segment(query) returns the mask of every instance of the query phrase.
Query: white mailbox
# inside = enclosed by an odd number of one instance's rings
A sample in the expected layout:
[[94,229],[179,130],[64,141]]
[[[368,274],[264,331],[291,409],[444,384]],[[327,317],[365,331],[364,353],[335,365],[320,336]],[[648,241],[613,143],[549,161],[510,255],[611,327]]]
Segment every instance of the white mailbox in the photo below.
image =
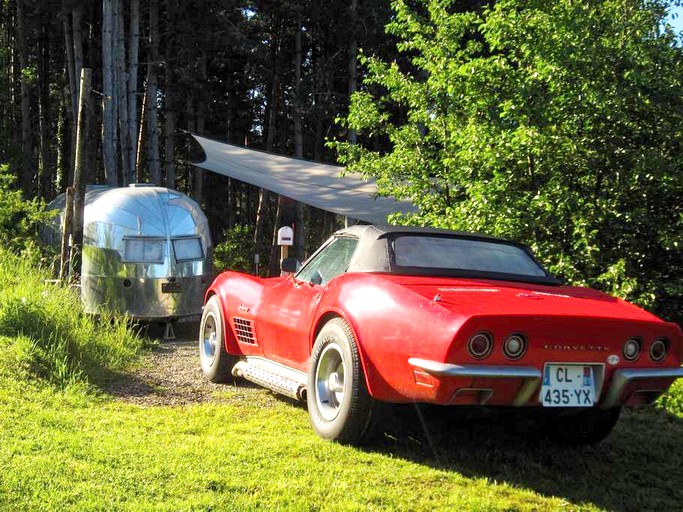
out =
[[294,242],[293,241],[294,234],[292,228],[288,226],[284,226],[278,230],[278,246],[292,246]]

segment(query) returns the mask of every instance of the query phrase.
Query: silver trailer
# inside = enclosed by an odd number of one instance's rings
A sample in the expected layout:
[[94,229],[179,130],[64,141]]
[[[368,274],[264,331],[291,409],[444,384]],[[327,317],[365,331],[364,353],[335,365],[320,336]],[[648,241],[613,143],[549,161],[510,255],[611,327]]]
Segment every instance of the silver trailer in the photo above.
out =
[[[103,308],[115,310],[141,320],[170,321],[176,319],[190,319],[201,314],[204,294],[212,277],[212,249],[208,221],[198,204],[187,196],[177,191],[151,185],[134,184],[126,188],[113,188],[101,186],[88,187],[85,194],[83,259],[81,281],[81,296],[87,312],[96,313]],[[47,243],[59,244],[66,196],[60,194],[48,207],[62,211],[53,225],[45,231]]]

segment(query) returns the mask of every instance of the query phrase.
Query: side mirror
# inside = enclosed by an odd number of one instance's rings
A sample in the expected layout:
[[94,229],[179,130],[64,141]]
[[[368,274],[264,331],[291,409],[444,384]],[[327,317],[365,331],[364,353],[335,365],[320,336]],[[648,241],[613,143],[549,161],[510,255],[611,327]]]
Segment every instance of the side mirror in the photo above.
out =
[[283,273],[290,273],[292,274],[297,272],[299,265],[299,263],[296,258],[289,258],[289,257],[281,260],[280,266]]
[[310,283],[314,285],[321,285],[323,281],[323,277],[322,276],[318,270],[316,270],[313,274],[310,279]]

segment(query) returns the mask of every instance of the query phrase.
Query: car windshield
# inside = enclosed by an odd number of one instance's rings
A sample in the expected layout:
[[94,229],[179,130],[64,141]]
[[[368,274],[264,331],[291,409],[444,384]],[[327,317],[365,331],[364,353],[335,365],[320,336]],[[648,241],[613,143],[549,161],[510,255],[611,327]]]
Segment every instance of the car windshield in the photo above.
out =
[[544,279],[547,275],[543,268],[522,248],[515,245],[499,242],[446,236],[400,235],[393,240],[394,262],[398,269],[405,268],[423,270],[460,271],[515,275]]

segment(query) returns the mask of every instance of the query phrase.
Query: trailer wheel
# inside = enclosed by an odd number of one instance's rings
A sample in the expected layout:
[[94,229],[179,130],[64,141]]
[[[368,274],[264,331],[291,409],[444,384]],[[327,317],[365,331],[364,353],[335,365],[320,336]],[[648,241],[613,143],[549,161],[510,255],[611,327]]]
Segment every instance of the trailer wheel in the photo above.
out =
[[227,353],[225,346],[224,322],[221,305],[217,296],[212,296],[207,302],[204,308],[200,325],[199,336],[199,346],[200,362],[203,373],[212,383],[226,383],[232,380],[231,370],[238,359]]

